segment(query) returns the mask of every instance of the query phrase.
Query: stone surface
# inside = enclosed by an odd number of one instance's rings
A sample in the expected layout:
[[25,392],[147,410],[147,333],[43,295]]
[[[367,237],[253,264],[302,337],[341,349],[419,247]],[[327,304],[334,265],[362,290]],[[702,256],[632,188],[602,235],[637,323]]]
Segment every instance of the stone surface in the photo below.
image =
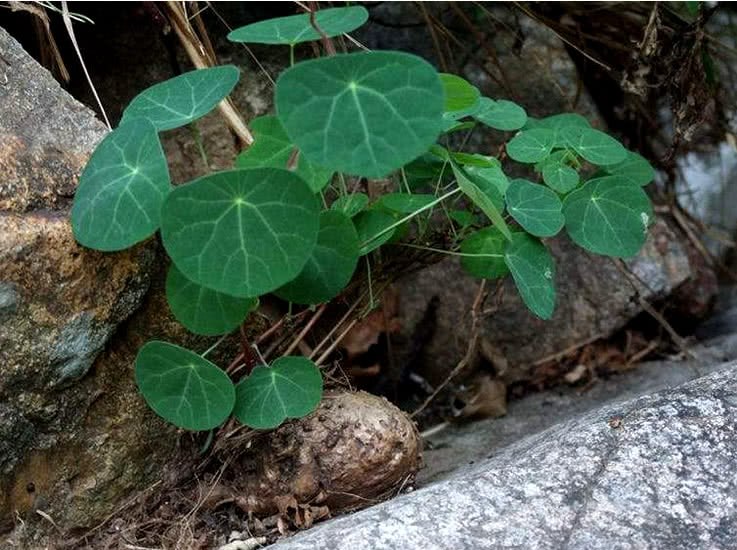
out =
[[274,546],[287,550],[351,549],[360,550],[451,548],[455,550],[511,548],[568,548],[585,550],[636,549],[731,549],[737,536],[737,479],[732,474],[737,463],[737,365],[729,362],[718,371],[673,389],[606,406],[556,425],[495,452],[492,456],[442,481],[354,515],[332,521]]
[[[153,480],[176,443],[176,432],[154,418],[136,391],[131,366],[138,346],[150,336],[177,335],[163,320],[170,317],[163,300],[149,297],[146,307],[125,324],[142,304],[154,273],[160,282],[162,272],[153,240],[118,254],[102,254],[76,245],[67,216],[79,173],[105,130],[94,114],[71,97],[0,28],[0,81],[6,82],[0,88],[0,296],[0,533],[10,530],[20,518],[30,527],[40,519],[35,510],[47,512],[61,529],[94,525],[132,491]],[[115,333],[115,345],[107,346]]]
[[[500,308],[483,322],[480,336],[508,363],[508,368],[498,374],[508,384],[531,378],[535,361],[560,351],[599,338],[606,337],[643,310],[637,297],[650,301],[663,298],[689,278],[690,272],[687,254],[683,245],[664,221],[660,220],[651,228],[647,243],[635,258],[625,262],[631,272],[630,277],[611,259],[587,253],[574,245],[564,234],[548,242],[556,261],[557,306],[553,317],[549,322],[539,319],[529,312],[522,302],[510,277],[505,280]],[[426,353],[425,374],[432,383],[439,383],[465,353],[470,324],[470,308],[480,282],[465,274],[456,260],[443,261],[407,278],[400,283],[400,307],[403,327],[410,330],[419,322],[430,299],[436,294],[440,299],[435,336]]]

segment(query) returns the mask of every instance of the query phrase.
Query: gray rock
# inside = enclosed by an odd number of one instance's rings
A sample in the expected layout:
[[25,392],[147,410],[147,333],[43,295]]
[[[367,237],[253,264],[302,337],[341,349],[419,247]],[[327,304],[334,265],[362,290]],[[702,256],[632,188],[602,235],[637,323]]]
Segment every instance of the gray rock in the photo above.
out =
[[429,549],[566,548],[586,550],[637,549],[732,549],[737,538],[737,478],[732,474],[737,464],[737,364],[729,363],[713,373],[672,389],[609,406],[561,423],[511,445],[447,479],[352,516],[340,518],[274,546],[285,550],[318,549]]

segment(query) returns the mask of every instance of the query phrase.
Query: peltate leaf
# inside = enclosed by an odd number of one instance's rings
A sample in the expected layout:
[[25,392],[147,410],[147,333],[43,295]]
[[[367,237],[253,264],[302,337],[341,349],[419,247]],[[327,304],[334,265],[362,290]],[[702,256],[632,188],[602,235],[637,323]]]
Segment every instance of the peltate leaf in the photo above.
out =
[[543,181],[551,188],[557,192],[563,194],[567,193],[576,188],[580,180],[578,172],[573,168],[562,162],[546,162],[542,168]]
[[300,63],[282,73],[276,84],[276,104],[278,116],[291,139],[309,160],[321,166],[350,174],[376,178],[384,176],[426,152],[441,132],[444,95],[441,82],[435,69],[425,61],[413,55],[397,52],[361,52],[321,58]]
[[269,168],[217,172],[174,189],[165,202],[162,211],[162,237],[165,248],[176,265],[189,279],[201,285],[232,296],[253,297],[272,291],[293,279],[299,274],[310,256],[316,241],[319,227],[319,201],[301,178],[285,170]]
[[286,356],[275,360],[271,367],[257,366],[247,378],[239,383],[236,388],[236,402],[234,414],[239,421],[254,429],[271,429],[277,427],[286,419],[303,417],[314,411],[318,405],[322,396],[322,378],[319,370],[312,361],[304,357]]
[[[227,37],[231,42],[292,45],[308,41],[320,40],[321,36],[311,23],[309,13],[270,19],[243,26],[230,32]],[[344,7],[319,10],[315,15],[315,22],[318,28],[329,38],[350,32],[363,25],[368,20],[368,11],[361,6]]]
[[277,290],[275,294],[285,300],[300,304],[314,304],[326,302],[339,294],[351,279],[359,259],[359,245],[358,236],[351,219],[338,210],[329,210],[320,213],[320,228],[316,244],[311,255],[302,271],[296,278]]
[[504,259],[504,253],[506,240],[496,227],[491,226],[482,229],[472,234],[461,243],[461,265],[468,273],[475,277],[491,279],[501,277],[508,273],[508,269]]
[[511,181],[505,197],[508,212],[528,233],[540,237],[550,237],[556,235],[562,228],[564,224],[561,202],[555,192],[544,186],[530,182],[524,179],[515,179]]
[[[477,184],[483,181],[487,182],[494,186],[498,192],[500,199],[505,194],[509,185],[509,180],[502,170],[501,166],[497,161],[496,165],[484,168],[470,166],[465,169],[466,173],[470,175]],[[499,210],[503,210],[504,206],[503,200],[500,200],[496,205]],[[497,199],[497,194],[493,193],[487,193],[496,201]],[[484,190],[487,187],[483,186]]]
[[444,73],[439,74],[443,87],[445,100],[444,105],[444,111],[448,113],[455,113],[455,116],[462,117],[474,110],[480,98],[480,94],[479,90],[464,79],[456,75]]
[[625,258],[635,256],[645,242],[647,228],[653,217],[651,202],[640,186],[633,185],[619,176],[607,176],[592,180],[567,196],[563,203],[566,229],[573,241],[589,251],[602,255]]
[[235,388],[227,374],[217,366],[191,351],[169,343],[158,341],[150,341],[139,350],[135,363],[135,376],[138,387],[147,403],[157,414],[178,427],[196,431],[213,429],[226,420],[232,411],[235,403]]
[[71,214],[72,227],[75,237],[82,245],[99,250],[114,251],[127,248],[151,236],[159,228],[161,207],[171,188],[166,160],[155,129],[150,122],[140,119],[124,123],[105,137],[95,150],[81,175]]
[[481,99],[481,107],[472,115],[475,119],[490,127],[498,130],[507,131],[517,130],[523,127],[527,120],[527,115],[525,111],[522,107],[511,101],[505,100],[493,100],[485,97]]
[[191,71],[157,84],[145,90],[134,98],[123,113],[123,121],[139,118],[146,118],[160,131],[176,128],[187,124],[203,116],[217,106],[233,89],[239,78],[239,71],[235,66],[225,65]]
[[621,143],[604,132],[590,128],[578,127],[569,126],[562,129],[560,133],[565,142],[572,148],[582,157],[593,164],[604,166],[619,163],[625,160],[627,156],[627,151]]
[[523,163],[536,163],[543,159],[549,155],[555,143],[555,132],[546,128],[535,128],[528,130],[524,130],[519,133],[507,143],[506,150],[509,157],[516,161]]
[[237,168],[269,167],[287,169],[302,177],[312,190],[316,193],[322,190],[332,178],[332,171],[320,167],[312,163],[302,156],[291,142],[281,124],[276,116],[268,115],[253,119],[249,126],[254,135],[255,141],[250,147],[238,155],[236,162]]
[[554,311],[556,298],[556,294],[554,282],[555,276],[555,267],[553,259],[546,247],[536,238],[522,232],[515,232],[505,251],[505,262],[512,274],[516,286],[525,304],[534,314],[543,319],[550,319]]
[[187,279],[175,266],[171,264],[166,281],[166,295],[169,306],[177,320],[193,333],[210,336],[229,333],[241,324],[251,310],[256,308],[259,300],[255,298],[239,298],[231,296],[206,288]]
[[636,153],[628,151],[626,159],[620,163],[606,166],[605,170],[608,174],[618,176],[628,183],[635,185],[643,186],[647,185],[655,179],[655,171],[647,160],[640,155]]

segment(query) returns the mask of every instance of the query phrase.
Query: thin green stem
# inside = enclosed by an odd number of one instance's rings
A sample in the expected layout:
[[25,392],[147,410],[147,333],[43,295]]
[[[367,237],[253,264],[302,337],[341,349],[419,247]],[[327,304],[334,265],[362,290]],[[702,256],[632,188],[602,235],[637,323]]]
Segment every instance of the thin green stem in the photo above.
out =
[[411,195],[411,190],[409,186],[404,167],[402,167],[400,171],[401,171],[401,173],[402,181],[405,187],[406,192]]
[[203,163],[206,170],[210,171],[210,166],[208,157],[204,147],[200,131],[195,122],[189,125],[189,127],[201,157]]
[[366,241],[361,244],[361,249],[373,241],[397,227],[410,220],[421,213],[432,208],[439,203],[448,198],[460,192],[461,191],[460,187],[457,187],[419,209],[411,213],[383,229]]
[[219,346],[230,334],[226,334],[222,336],[215,342],[215,343],[204,352],[201,355],[202,358],[204,358],[211,352]]
[[372,277],[370,261],[368,256],[365,256],[367,268],[367,278],[369,293],[369,310],[373,310],[375,306],[374,296],[372,282]]
[[465,253],[429,247],[407,243],[396,243],[400,246],[443,254],[460,257],[481,258],[503,258],[504,254],[487,254],[469,253]]
[[290,44],[290,67],[292,67],[294,65],[295,61],[295,49],[294,44]]
[[347,196],[348,194],[347,186],[345,180],[344,176],[342,172],[339,172],[338,175],[339,179],[340,191],[341,196]]

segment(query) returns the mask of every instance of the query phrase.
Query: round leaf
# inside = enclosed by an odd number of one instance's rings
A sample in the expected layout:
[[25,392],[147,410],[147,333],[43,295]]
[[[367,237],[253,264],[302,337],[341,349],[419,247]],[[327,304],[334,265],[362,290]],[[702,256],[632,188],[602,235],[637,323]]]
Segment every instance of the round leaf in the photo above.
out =
[[567,143],[571,147],[582,157],[593,164],[600,165],[608,165],[620,163],[626,159],[627,155],[627,151],[622,144],[604,132],[590,128],[572,126],[563,128],[560,133],[562,137]]
[[[233,42],[292,45],[308,41],[320,40],[321,36],[315,29],[310,21],[310,15],[308,13],[271,19],[247,25],[234,30],[228,34],[227,38]],[[368,11],[359,5],[350,7],[332,8],[318,11],[315,15],[315,22],[318,28],[329,38],[350,32],[363,25],[368,20]]]
[[624,258],[634,256],[645,242],[647,227],[653,216],[651,202],[641,187],[633,185],[618,176],[608,176],[589,181],[582,187],[567,196],[563,203],[563,211],[567,231],[573,241],[589,251],[604,255]]
[[171,188],[166,160],[155,128],[146,120],[134,120],[123,124],[105,137],[95,150],[81,175],[71,214],[71,222],[75,237],[82,245],[99,250],[112,251],[125,249],[151,236],[159,228],[161,207]]
[[390,193],[382,196],[378,202],[380,206],[389,210],[403,214],[410,214],[427,206],[436,200],[436,196],[429,194]]
[[315,304],[325,302],[339,294],[352,278],[359,256],[359,243],[357,233],[351,220],[344,213],[334,210],[321,212],[320,219],[320,228],[316,244],[311,255],[302,271],[295,279],[276,291],[276,295],[285,300],[300,304]]
[[477,167],[470,167],[466,168],[466,172],[473,177],[474,181],[485,189],[488,189],[481,182],[491,184],[499,193],[487,192],[493,199],[498,209],[503,209],[504,204],[501,198],[506,192],[509,185],[509,181],[497,161],[497,165],[485,168]]
[[636,153],[628,151],[626,159],[620,163],[606,166],[606,172],[611,175],[615,175],[620,177],[628,183],[635,185],[644,186],[653,181],[655,177],[655,171],[647,160],[640,155]]
[[482,229],[472,234],[461,243],[461,265],[468,273],[475,277],[491,279],[505,276],[509,271],[505,263],[504,254],[506,239],[496,227],[491,226]]
[[555,143],[555,132],[545,128],[533,128],[533,129],[521,131],[513,138],[508,143],[506,147],[507,154],[514,160],[523,163],[533,163],[538,162],[549,155]]
[[416,56],[397,52],[361,52],[327,57],[300,63],[282,73],[277,82],[275,98],[278,116],[291,139],[309,160],[319,165],[350,174],[376,178],[384,176],[426,152],[442,131],[443,91],[438,74],[432,66]]
[[316,193],[322,190],[332,178],[332,171],[317,166],[302,156],[291,142],[277,117],[272,115],[252,119],[249,126],[254,135],[255,141],[250,147],[238,155],[236,162],[237,168],[269,167],[287,169],[302,177],[312,190]]
[[490,127],[498,130],[507,131],[517,130],[523,127],[527,121],[527,115],[524,109],[515,103],[507,100],[499,100],[495,101],[485,97],[481,99],[482,106],[472,115],[475,119]]
[[554,284],[555,268],[553,259],[546,247],[537,239],[523,232],[512,233],[512,240],[508,244],[505,251],[505,262],[511,272],[516,286],[525,304],[534,314],[543,319],[551,319],[555,307],[556,293]]
[[352,218],[367,207],[370,198],[365,193],[354,193],[352,194],[340,197],[333,202],[331,206],[331,209],[343,212],[347,217]]
[[377,210],[368,210],[358,214],[353,220],[359,239],[359,255],[365,255],[389,241],[394,235],[396,228],[384,232],[384,230],[395,223],[395,219],[390,214]]
[[196,431],[213,429],[227,419],[233,409],[235,401],[235,388],[227,374],[217,366],[191,351],[169,343],[158,341],[151,341],[141,348],[136,358],[135,367],[135,376],[138,387],[147,403],[157,414],[178,427]]
[[173,129],[187,124],[203,116],[217,106],[233,89],[239,78],[239,71],[235,66],[226,65],[191,71],[152,86],[135,97],[123,112],[123,121],[138,118],[144,118],[152,122],[158,131]]
[[307,415],[315,410],[321,399],[323,382],[320,371],[313,362],[304,357],[288,356],[275,360],[271,367],[257,366],[247,378],[239,383],[236,388],[236,402],[234,414],[239,421],[253,429],[273,429],[289,418],[299,418]]
[[559,132],[565,128],[570,127],[589,128],[590,124],[586,118],[579,114],[575,113],[560,113],[562,114],[553,115],[536,121],[536,126],[550,129]]
[[480,94],[479,90],[464,79],[456,75],[444,73],[439,74],[443,87],[445,99],[444,106],[444,110],[450,113],[459,111],[464,112],[470,112],[476,105],[480,98]]
[[239,326],[246,317],[258,304],[258,300],[254,298],[239,298],[231,296],[206,288],[187,279],[175,266],[171,264],[166,281],[166,295],[169,306],[177,320],[189,330],[194,333],[209,336],[225,334],[230,332]]
[[315,244],[319,227],[319,202],[301,178],[285,170],[270,168],[217,172],[198,179],[171,192],[162,209],[162,237],[165,248],[176,265],[189,279],[201,285],[232,296],[251,297],[270,292],[295,278],[305,265]]
[[527,232],[539,237],[550,237],[558,233],[564,224],[564,218],[562,212],[562,204],[556,193],[544,186],[533,183],[523,179],[516,179],[511,181],[506,193],[507,210],[510,214]]
[[564,163],[560,162],[550,162],[543,165],[542,173],[544,182],[551,188],[557,192],[563,194],[570,192],[579,184],[579,175],[576,170]]

